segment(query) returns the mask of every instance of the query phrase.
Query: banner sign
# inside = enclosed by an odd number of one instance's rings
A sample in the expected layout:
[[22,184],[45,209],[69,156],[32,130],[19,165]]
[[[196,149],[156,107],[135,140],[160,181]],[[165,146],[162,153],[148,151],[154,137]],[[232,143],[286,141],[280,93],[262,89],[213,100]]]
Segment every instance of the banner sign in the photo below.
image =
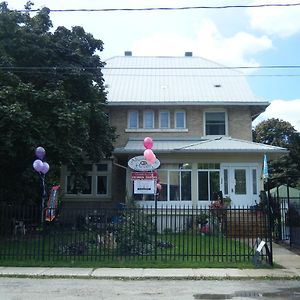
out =
[[45,220],[50,222],[53,221],[56,216],[56,210],[58,206],[58,192],[60,188],[60,186],[53,186],[51,189],[49,197],[45,211]]
[[134,194],[154,194],[155,192],[155,180],[134,180]]
[[132,180],[136,180],[141,179],[139,180],[148,179],[157,179],[158,177],[158,175],[156,171],[152,172],[132,172],[131,174],[131,178]]

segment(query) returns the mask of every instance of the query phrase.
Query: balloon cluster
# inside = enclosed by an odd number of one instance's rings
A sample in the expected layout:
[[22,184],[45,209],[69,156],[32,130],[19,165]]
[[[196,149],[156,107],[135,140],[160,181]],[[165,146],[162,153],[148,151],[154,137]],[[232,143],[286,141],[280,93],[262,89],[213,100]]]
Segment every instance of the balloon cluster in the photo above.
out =
[[156,159],[156,157],[152,150],[153,145],[153,141],[152,138],[148,137],[147,136],[144,140],[144,148],[145,146],[146,150],[144,150],[144,157],[147,162],[151,165],[153,165],[155,163]]
[[[144,140],[144,147],[146,148],[144,151],[144,157],[147,162],[151,165],[153,165],[154,164],[156,160],[156,156],[153,152],[152,149],[153,145],[153,141],[151,137],[146,137]],[[156,186],[158,193],[161,191],[162,187],[160,183],[159,179],[158,177]]]
[[33,167],[35,171],[42,174],[46,174],[49,170],[49,165],[47,162],[43,162],[43,160],[45,156],[46,152],[44,148],[42,147],[37,147],[35,151],[35,154],[37,158],[33,163]]

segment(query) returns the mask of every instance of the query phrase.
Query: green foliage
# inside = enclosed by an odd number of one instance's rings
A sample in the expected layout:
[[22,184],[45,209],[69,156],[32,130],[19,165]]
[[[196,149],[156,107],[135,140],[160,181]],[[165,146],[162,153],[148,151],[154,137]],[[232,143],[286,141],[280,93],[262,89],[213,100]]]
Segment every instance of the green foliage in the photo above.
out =
[[[112,143],[115,138],[115,130],[110,127],[106,113],[106,97],[101,70],[103,64],[95,52],[103,50],[103,43],[84,31],[82,27],[74,27],[70,30],[59,26],[54,32],[50,31],[52,25],[48,8],[42,8],[36,15],[32,16],[27,12],[22,13],[10,10],[4,1],[0,5],[0,145],[0,167],[1,171],[0,186],[0,201],[17,202],[23,202],[34,201],[39,198],[38,178],[32,169],[32,162],[35,158],[34,149],[38,146],[43,146],[47,152],[46,158],[51,170],[47,176],[50,183],[59,181],[59,172],[62,164],[73,166],[74,172],[81,174],[83,161],[86,158],[92,161],[98,161],[102,158],[109,156],[113,148]],[[33,3],[28,2],[24,8],[29,9]]]
[[255,142],[286,148],[289,150],[289,154],[284,155],[279,159],[275,161],[271,161],[269,165],[269,172],[272,177],[282,177],[282,183],[286,183],[286,178],[289,177],[292,185],[296,184],[297,180],[300,176],[300,135],[289,122],[273,118],[263,121],[256,126],[253,132],[253,137]]
[[125,209],[122,215],[121,220],[116,229],[115,235],[116,239],[117,249],[120,254],[127,254],[140,255],[148,253],[153,250],[153,243],[152,238],[154,230],[152,221],[148,215],[144,213],[142,209],[136,207],[130,208],[125,208]]

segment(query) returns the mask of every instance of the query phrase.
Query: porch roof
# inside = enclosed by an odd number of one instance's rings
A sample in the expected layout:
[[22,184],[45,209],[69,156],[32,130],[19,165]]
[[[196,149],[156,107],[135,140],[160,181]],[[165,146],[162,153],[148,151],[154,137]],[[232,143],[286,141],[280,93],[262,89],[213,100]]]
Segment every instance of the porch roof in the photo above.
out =
[[[289,152],[284,148],[264,144],[256,143],[250,141],[240,140],[222,136],[222,137],[207,138],[197,137],[159,138],[155,138],[154,141],[153,151],[156,153],[184,153],[188,152],[201,153],[210,153],[208,152],[221,153],[270,153],[283,154]],[[143,145],[143,138],[130,138],[124,147],[116,148],[114,151],[115,154],[128,153],[142,153],[145,149]]]

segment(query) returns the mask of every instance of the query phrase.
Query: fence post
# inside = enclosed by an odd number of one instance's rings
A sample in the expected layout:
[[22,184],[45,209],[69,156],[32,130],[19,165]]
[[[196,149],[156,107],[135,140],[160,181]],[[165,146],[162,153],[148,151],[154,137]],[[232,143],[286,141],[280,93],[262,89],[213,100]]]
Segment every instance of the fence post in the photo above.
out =
[[267,195],[268,202],[267,200],[268,216],[268,224],[269,222],[268,226],[269,228],[268,233],[270,241],[270,246],[269,250],[270,252],[269,259],[269,263],[272,267],[273,265],[273,258],[272,241],[272,215],[270,201],[271,201],[271,197],[269,183],[269,178],[267,178],[267,183],[266,181],[267,186],[267,190],[268,196]]
[[157,225],[158,221],[157,223],[157,198],[156,194],[154,194],[155,206],[155,260],[157,260],[157,240],[158,236],[157,229],[158,231]]

